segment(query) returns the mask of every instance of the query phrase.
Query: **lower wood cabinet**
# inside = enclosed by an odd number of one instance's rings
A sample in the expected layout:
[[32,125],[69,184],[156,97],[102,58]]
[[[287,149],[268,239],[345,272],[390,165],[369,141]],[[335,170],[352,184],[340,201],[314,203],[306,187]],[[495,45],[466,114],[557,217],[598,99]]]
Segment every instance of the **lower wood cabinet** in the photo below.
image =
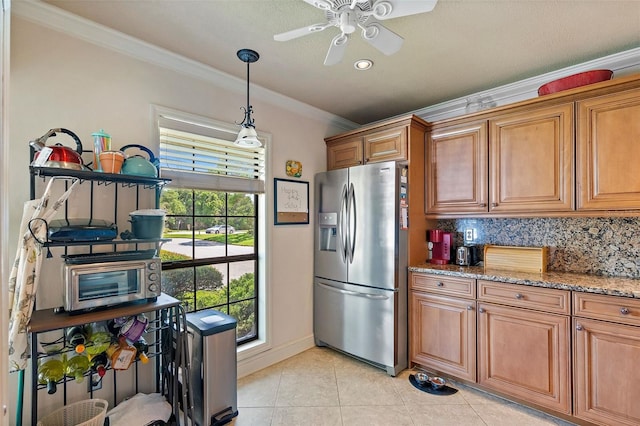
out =
[[415,364],[473,382],[476,382],[476,283],[474,279],[453,277],[431,274],[411,273],[410,278],[410,361]]
[[467,380],[475,382],[476,378],[476,318],[475,301],[418,292],[411,292],[411,310],[413,314],[410,342],[410,356],[412,362]]
[[640,406],[637,402],[640,389],[640,299],[612,296],[475,279],[414,272],[410,274],[409,350],[411,363],[430,370],[478,384],[482,389],[515,399],[590,424],[640,426]]
[[495,390],[565,414],[571,414],[570,337],[570,317],[525,309],[478,302],[478,383],[487,388]]
[[571,414],[570,291],[478,280],[478,383],[487,388],[522,399],[564,414]]
[[640,425],[640,405],[637,400],[640,393],[640,370],[637,365],[640,358],[640,329],[637,325],[640,314],[640,300],[617,297],[574,293],[574,315],[587,316],[592,318],[574,317],[573,323],[574,357],[574,416],[587,421],[604,425]]

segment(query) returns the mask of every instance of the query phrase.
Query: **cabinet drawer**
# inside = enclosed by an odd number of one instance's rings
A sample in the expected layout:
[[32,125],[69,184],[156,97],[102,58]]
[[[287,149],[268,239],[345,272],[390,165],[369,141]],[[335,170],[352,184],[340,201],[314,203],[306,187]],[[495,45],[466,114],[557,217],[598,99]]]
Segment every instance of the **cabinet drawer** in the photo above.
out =
[[574,292],[573,294],[574,300],[573,315],[578,316],[617,322],[633,325],[640,325],[640,300],[636,299],[616,296],[597,295],[588,293]]
[[478,280],[478,299],[484,301],[513,306],[550,312],[562,314],[570,314],[570,295],[569,291],[528,286],[515,284]]
[[411,280],[411,289],[414,290],[426,291],[446,295],[452,295],[469,298],[476,298],[476,293],[475,280],[470,278],[447,277],[448,276],[413,273]]

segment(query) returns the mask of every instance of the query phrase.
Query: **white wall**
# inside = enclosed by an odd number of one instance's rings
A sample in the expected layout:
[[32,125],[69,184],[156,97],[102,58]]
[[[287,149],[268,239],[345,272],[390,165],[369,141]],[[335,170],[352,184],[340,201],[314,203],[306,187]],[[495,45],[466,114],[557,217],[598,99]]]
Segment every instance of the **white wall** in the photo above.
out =
[[[11,28],[11,100],[9,108],[11,122],[9,147],[11,186],[9,193],[9,253],[14,253],[23,202],[29,197],[28,142],[56,126],[72,130],[82,139],[85,149],[90,149],[91,133],[101,128],[111,134],[114,148],[131,143],[143,144],[157,152],[156,142],[152,140],[151,105],[155,104],[231,123],[242,119],[241,107],[245,100],[244,94],[118,53],[43,27],[14,15]],[[239,373],[245,374],[286,358],[312,345],[312,283],[313,267],[312,244],[313,238],[312,225],[273,226],[271,193],[267,193],[267,210],[270,219],[267,231],[267,280],[270,308],[270,350],[243,361]],[[272,191],[274,177],[285,177],[285,161],[293,158],[303,163],[303,180],[311,182],[316,172],[325,170],[325,145],[322,138],[344,131],[325,113],[318,110],[318,119],[308,114],[302,115],[255,97],[252,89],[252,102],[257,129],[272,134],[272,143],[267,149],[270,160],[267,190]],[[55,288],[61,284],[48,276],[39,285]],[[24,406],[28,412],[30,397],[27,389]],[[9,387],[15,388],[15,375],[9,376]],[[15,409],[15,401],[10,401],[10,410]],[[313,205],[312,184],[310,198]]]

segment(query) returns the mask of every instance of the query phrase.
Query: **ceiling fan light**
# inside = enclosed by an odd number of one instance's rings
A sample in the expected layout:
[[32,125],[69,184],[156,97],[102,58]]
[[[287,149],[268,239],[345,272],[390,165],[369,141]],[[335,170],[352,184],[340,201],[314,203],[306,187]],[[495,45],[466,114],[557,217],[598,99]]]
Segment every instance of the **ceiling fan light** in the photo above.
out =
[[234,144],[239,146],[246,147],[261,147],[262,145],[258,138],[257,133],[254,127],[250,126],[245,126],[243,125],[240,130]]

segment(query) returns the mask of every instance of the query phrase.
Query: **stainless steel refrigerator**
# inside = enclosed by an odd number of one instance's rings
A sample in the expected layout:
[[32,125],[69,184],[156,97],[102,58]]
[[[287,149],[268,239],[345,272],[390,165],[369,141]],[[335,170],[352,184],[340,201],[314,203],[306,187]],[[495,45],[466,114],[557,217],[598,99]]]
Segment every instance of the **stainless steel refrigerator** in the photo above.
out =
[[317,346],[329,346],[382,368],[390,375],[394,376],[407,367],[408,358],[407,339],[407,186],[406,167],[393,162],[385,162],[330,171],[315,175],[315,197],[316,219],[314,265],[314,335]]

